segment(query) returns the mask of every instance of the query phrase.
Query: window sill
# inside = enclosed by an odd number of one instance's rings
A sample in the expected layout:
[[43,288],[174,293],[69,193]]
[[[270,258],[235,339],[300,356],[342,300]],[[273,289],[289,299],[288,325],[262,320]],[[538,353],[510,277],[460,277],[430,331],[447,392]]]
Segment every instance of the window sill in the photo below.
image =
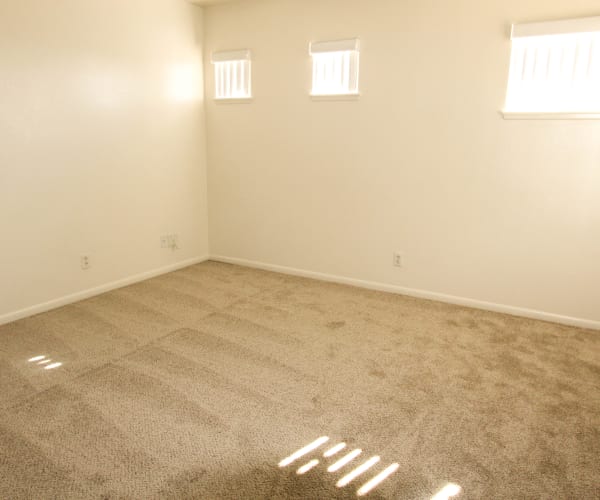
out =
[[245,98],[217,98],[213,99],[216,104],[237,104],[250,103],[253,101],[253,97],[249,97]]
[[349,94],[327,94],[323,95],[311,94],[310,95],[311,100],[316,101],[354,101],[360,99],[360,93],[353,93]]
[[506,120],[600,120],[600,113],[598,112],[583,113],[579,112],[571,113],[573,112],[512,112],[502,111],[501,113]]

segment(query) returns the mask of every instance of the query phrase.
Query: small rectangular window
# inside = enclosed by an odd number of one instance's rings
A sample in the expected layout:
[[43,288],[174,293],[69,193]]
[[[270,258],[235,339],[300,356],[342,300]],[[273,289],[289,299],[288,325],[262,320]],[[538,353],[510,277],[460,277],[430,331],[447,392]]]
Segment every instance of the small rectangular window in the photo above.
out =
[[555,114],[557,118],[566,117],[596,118],[600,111],[600,17],[550,22],[513,25],[511,62],[504,116],[534,114]]
[[316,96],[358,95],[359,55],[359,41],[356,39],[335,41],[311,43],[310,49],[313,65],[312,88],[311,95]]
[[215,99],[219,100],[234,99],[247,99],[251,98],[251,62],[249,50],[242,50],[238,51],[233,51],[213,53],[212,58],[212,62],[214,66],[215,82]]

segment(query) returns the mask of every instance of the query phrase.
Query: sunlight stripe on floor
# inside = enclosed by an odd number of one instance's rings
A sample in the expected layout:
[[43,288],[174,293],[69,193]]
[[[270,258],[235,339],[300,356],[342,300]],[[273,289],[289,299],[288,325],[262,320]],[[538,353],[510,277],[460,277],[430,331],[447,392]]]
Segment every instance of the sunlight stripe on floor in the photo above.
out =
[[309,471],[315,467],[319,464],[319,460],[315,459],[313,459],[304,465],[300,467],[297,471],[297,475],[302,475]]
[[329,437],[323,436],[302,448],[298,450],[289,456],[285,458],[279,463],[279,467],[284,467],[291,464],[298,459],[316,449],[329,440]]
[[460,486],[454,483],[449,483],[433,496],[430,500],[447,500],[460,494],[462,490]]
[[327,470],[330,472],[334,472],[340,469],[350,462],[355,458],[362,453],[362,449],[356,449],[346,455],[330,466]]
[[343,487],[347,485],[360,475],[364,473],[373,466],[380,461],[380,456],[374,456],[359,466],[343,477],[337,482],[336,486],[339,488]]
[[346,443],[342,442],[327,450],[323,455],[324,457],[328,458],[332,456],[333,456],[346,447]]
[[394,463],[389,466],[366,483],[357,491],[357,496],[363,496],[369,493],[373,489],[395,472],[396,472],[399,467],[399,463]]

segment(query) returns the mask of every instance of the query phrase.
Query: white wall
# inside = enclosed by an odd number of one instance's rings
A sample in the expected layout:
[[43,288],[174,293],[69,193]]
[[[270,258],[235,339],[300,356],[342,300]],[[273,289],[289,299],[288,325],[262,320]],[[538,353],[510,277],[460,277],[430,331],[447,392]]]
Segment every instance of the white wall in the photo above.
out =
[[[0,2],[0,269],[0,321],[17,317],[22,310],[51,300],[208,254],[204,123],[202,85],[202,10],[182,0],[66,0],[54,1],[20,0]],[[159,236],[177,232],[182,249],[177,252],[161,249]],[[92,257],[92,269],[81,271],[79,258],[85,253]]]
[[[211,7],[205,12],[205,56],[214,50],[248,48],[253,51],[253,83],[255,99],[251,104],[217,104],[207,99],[210,228],[211,254],[441,293],[600,322],[600,121],[504,121],[499,113],[504,101],[510,52],[509,23],[600,15],[598,0],[318,0],[261,0]],[[314,102],[309,99],[310,78],[309,41],[357,37],[361,39],[361,99],[355,102]],[[391,265],[394,250],[403,251],[406,266],[400,270]],[[213,96],[212,69],[207,62],[207,98]]]

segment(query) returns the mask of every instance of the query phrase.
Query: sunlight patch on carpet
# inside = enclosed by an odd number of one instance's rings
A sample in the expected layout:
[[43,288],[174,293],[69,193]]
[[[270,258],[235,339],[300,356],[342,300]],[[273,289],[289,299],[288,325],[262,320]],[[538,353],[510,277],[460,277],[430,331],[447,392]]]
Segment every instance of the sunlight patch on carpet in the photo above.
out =
[[46,370],[50,370],[58,368],[64,364],[61,362],[55,362],[50,358],[49,358],[44,355],[37,355],[26,360],[30,363],[34,363],[41,366]]
[[330,439],[326,436],[322,436],[309,444],[293,453],[289,456],[284,459],[279,463],[279,467],[285,467],[305,455],[320,447],[322,445]]
[[44,367],[45,370],[49,370],[57,368],[63,365],[62,364],[61,362],[56,362],[51,364],[50,364]]
[[315,467],[319,464],[319,460],[315,459],[313,459],[306,464],[300,467],[297,471],[297,475],[302,475],[309,471]]
[[437,493],[430,500],[447,500],[460,494],[463,489],[458,485],[453,483],[449,483],[445,486]]
[[346,443],[342,442],[324,452],[323,456],[327,458],[331,457],[333,456],[346,447]]
[[[381,461],[380,456],[373,456],[360,465],[357,466],[338,480],[336,484],[337,488],[343,488],[368,471]],[[291,464],[297,460],[316,451],[330,439],[326,436],[323,436],[299,449],[279,462],[279,467],[282,468]],[[357,494],[359,497],[365,495],[376,487],[395,472],[399,468],[399,464],[393,463],[385,469],[377,474],[358,489]],[[352,463],[358,456],[362,454],[362,449],[356,448],[329,465],[326,470],[330,473],[334,473]],[[313,458],[296,470],[297,475],[303,475],[314,469],[321,464],[319,459]],[[345,442],[340,442],[335,445],[325,450],[322,454],[324,458],[332,458],[347,447]]]
[[328,472],[335,472],[337,471],[349,463],[362,453],[362,449],[356,449],[351,452],[347,454],[343,457],[327,468]]
[[375,476],[361,487],[357,492],[357,496],[363,496],[367,494],[375,488],[381,483],[398,470],[400,464],[396,463],[393,463],[385,469]]
[[338,481],[335,485],[339,488],[347,486],[348,484],[372,467],[381,460],[379,456],[374,456],[347,474]]

